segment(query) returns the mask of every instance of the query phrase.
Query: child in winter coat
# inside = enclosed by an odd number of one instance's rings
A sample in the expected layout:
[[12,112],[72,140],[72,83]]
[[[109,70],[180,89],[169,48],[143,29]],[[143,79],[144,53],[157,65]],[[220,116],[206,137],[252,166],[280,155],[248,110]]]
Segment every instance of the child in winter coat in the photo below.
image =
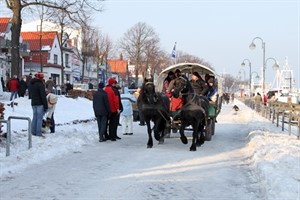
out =
[[133,115],[132,102],[136,102],[136,98],[128,92],[128,88],[126,86],[124,89],[124,94],[121,94],[121,100],[123,107],[123,112],[121,112],[121,116],[122,128],[123,135],[132,135],[133,133]]

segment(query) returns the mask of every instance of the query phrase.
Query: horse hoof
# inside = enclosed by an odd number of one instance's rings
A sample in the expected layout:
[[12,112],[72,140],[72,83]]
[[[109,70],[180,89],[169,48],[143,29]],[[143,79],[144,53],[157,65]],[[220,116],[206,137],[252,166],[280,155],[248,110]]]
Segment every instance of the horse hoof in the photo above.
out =
[[180,137],[181,140],[183,144],[188,144],[188,140],[187,140],[186,136],[182,136],[184,137]]
[[164,142],[163,138],[162,140],[161,138],[158,144],[163,144]]
[[194,147],[190,147],[190,151],[196,151],[196,147],[192,146]]
[[151,145],[147,145],[147,148],[152,148],[152,146]]
[[190,147],[190,151],[196,151],[197,150],[196,145],[193,145]]
[[204,144],[204,141],[197,141],[196,146],[199,147],[203,144]]

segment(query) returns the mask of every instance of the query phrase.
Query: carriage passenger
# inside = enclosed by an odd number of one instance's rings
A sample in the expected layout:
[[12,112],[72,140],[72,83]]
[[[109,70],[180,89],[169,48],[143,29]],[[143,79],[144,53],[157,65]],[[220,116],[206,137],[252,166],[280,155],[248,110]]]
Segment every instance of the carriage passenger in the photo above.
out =
[[202,95],[201,96],[207,93],[209,88],[208,85],[202,78],[199,74],[198,72],[194,72],[192,73],[192,77],[191,81],[190,81],[195,93],[198,95]]
[[175,73],[172,71],[171,70],[168,74],[168,75],[165,79],[163,85],[163,92],[165,92],[167,96],[171,97],[169,96],[171,96],[169,89],[168,91],[170,83],[174,78],[175,80]]
[[218,87],[216,83],[215,77],[211,76],[210,76],[207,81],[208,85],[209,88],[207,93],[206,95],[208,98],[209,102],[215,104],[217,101]]
[[[170,110],[172,115],[176,115],[181,108],[182,106],[182,98],[180,97],[176,98],[172,96],[170,96]],[[175,78],[170,82],[169,86],[168,91],[170,91],[170,95],[174,87],[174,84],[175,80],[181,76],[181,71],[178,69],[176,69],[175,72]]]

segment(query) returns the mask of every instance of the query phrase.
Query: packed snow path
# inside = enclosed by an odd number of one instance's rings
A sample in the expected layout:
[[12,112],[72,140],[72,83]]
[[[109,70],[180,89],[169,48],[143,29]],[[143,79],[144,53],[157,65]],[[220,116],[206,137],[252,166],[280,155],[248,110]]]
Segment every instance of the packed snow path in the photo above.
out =
[[[96,139],[93,144],[87,145],[77,150],[42,163],[32,165],[18,173],[11,174],[0,181],[0,200],[35,200],[39,199],[60,200],[143,200],[161,199],[170,200],[224,200],[265,199],[264,192],[260,182],[251,171],[245,146],[247,142],[246,138],[253,125],[248,124],[253,116],[247,116],[239,113],[235,114],[231,105],[224,105],[218,119],[215,134],[210,142],[206,142],[195,152],[189,152],[191,141],[191,132],[185,132],[189,139],[189,145],[181,144],[178,133],[171,134],[171,138],[165,139],[163,146],[156,143],[151,150],[146,148],[147,138],[146,127],[141,127],[134,123],[134,134],[130,136],[124,136],[119,132],[119,136],[123,138],[115,142],[108,141],[100,144]],[[239,105],[242,113],[244,105]],[[95,122],[87,122],[95,127]]]

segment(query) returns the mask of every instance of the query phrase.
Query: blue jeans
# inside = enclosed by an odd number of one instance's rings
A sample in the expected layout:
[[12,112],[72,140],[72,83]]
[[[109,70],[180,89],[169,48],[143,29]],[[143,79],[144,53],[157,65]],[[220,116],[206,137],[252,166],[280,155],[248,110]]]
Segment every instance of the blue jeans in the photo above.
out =
[[14,100],[13,99],[14,96],[14,99],[16,99],[18,94],[18,91],[12,91],[11,94],[10,101]]
[[40,105],[36,106],[32,106],[33,112],[32,124],[31,125],[32,135],[41,136],[42,136],[42,123],[43,117],[45,114],[44,110],[44,106],[43,105]]

